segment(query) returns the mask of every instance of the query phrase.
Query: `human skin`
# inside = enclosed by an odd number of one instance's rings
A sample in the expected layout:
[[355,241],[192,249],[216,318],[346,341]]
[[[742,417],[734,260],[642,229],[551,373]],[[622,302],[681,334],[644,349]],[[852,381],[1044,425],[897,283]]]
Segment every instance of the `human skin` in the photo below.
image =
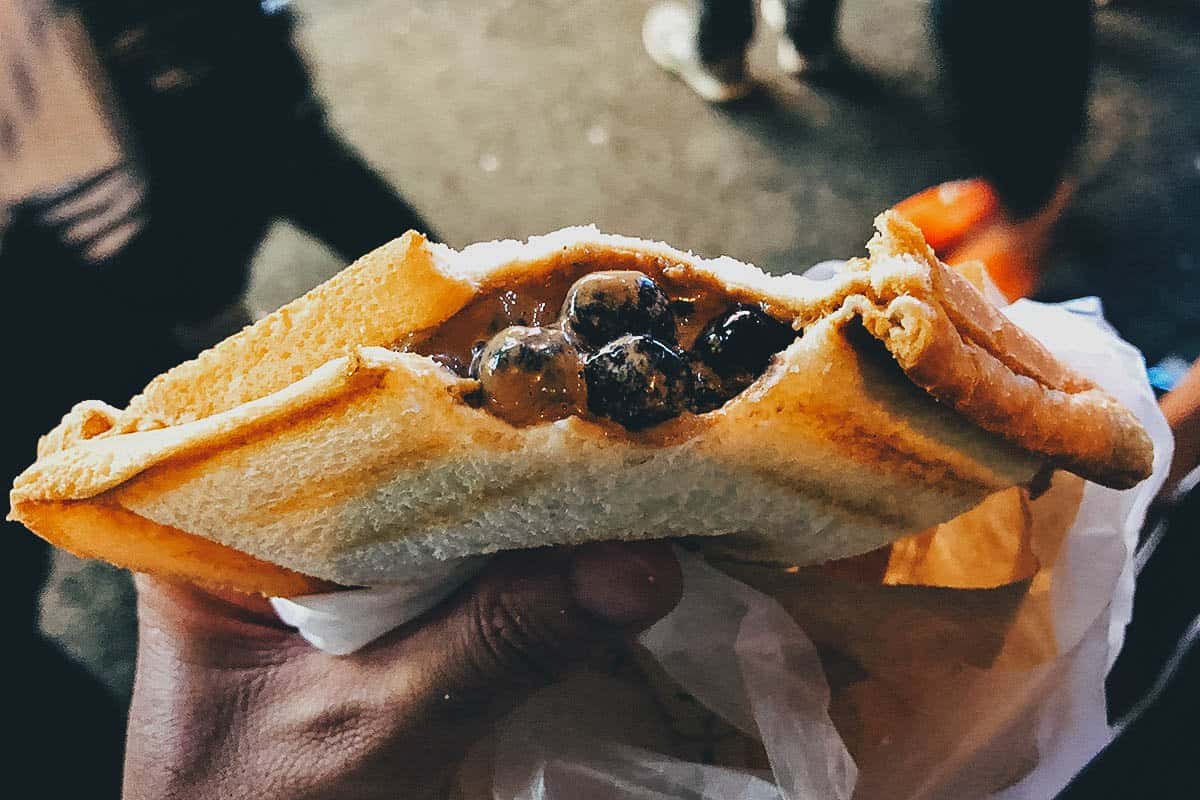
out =
[[1200,362],[1196,362],[1176,387],[1161,399],[1160,406],[1175,436],[1175,451],[1167,480],[1160,494],[1160,498],[1169,498],[1174,494],[1183,478],[1200,464]]
[[138,576],[139,652],[128,734],[123,796],[128,800],[357,798],[445,798],[465,752],[497,718],[594,647],[628,639],[671,611],[682,593],[679,566],[665,543],[602,544],[570,549],[550,549],[501,555],[482,575],[427,616],[344,658],[319,652],[276,618],[265,599],[213,592]]

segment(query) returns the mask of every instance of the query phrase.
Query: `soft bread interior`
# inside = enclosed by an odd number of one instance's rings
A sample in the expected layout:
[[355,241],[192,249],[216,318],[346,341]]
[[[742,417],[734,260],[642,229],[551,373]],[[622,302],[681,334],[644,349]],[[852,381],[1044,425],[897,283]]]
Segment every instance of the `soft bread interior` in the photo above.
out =
[[[1047,459],[1119,486],[1148,471],[1148,439],[1129,413],[1055,361],[1040,345],[995,313],[965,281],[957,282],[904,222],[885,216],[869,262],[856,262],[831,282],[769,276],[726,258],[710,263],[661,245],[574,229],[522,243],[489,243],[456,253],[409,234],[363,259],[305,297],[156,380],[124,412],[85,404],[43,440],[39,461],[18,479],[12,494],[13,516],[54,540],[46,509],[81,503],[131,512],[168,530],[195,535],[300,573],[344,584],[387,582],[430,560],[517,547],[611,538],[748,532],[791,543],[798,564],[858,553],[955,516],[996,490],[1029,480]],[[663,424],[642,439],[578,418],[518,429],[462,402],[460,380],[423,357],[378,349],[444,323],[481,292],[587,259],[606,269],[614,264],[683,269],[766,303],[773,314],[796,319],[806,332],[751,389],[716,412]],[[101,536],[87,549],[113,561]],[[228,583],[264,591],[244,575]]]
[[[908,531],[922,529],[966,510],[989,493],[1032,478],[1042,461],[972,427],[907,381],[882,349],[855,347],[832,322],[816,326],[788,350],[762,383],[669,444],[614,439],[604,427],[576,418],[520,430],[453,398],[454,378],[415,355],[364,349],[353,374],[337,362],[321,370],[329,384],[312,389],[307,414],[298,398],[282,392],[265,400],[291,405],[286,416],[261,401],[261,424],[227,421],[247,406],[179,427],[128,435],[119,448],[127,466],[106,481],[108,500],[162,524],[203,535],[277,564],[341,583],[384,583],[427,561],[511,548],[607,539],[752,532],[788,543],[794,560],[808,564],[872,549]],[[40,462],[48,475],[84,452],[117,447],[102,437]],[[131,456],[138,443],[146,444],[141,459]],[[680,429],[697,423],[679,419]]]

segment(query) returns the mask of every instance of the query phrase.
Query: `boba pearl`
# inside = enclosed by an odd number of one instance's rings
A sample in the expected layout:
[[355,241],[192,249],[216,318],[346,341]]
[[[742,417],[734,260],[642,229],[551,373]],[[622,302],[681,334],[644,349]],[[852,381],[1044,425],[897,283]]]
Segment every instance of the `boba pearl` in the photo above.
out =
[[639,271],[602,271],[585,275],[571,287],[564,302],[562,316],[565,330],[586,349],[597,349],[626,334],[645,334],[668,343],[675,342],[675,321],[668,296],[652,279]]
[[478,376],[485,404],[492,412],[514,424],[525,424],[560,419],[580,412],[586,404],[586,386],[582,375],[584,366],[580,355],[560,329],[514,326],[500,331],[489,340],[479,356]]
[[642,430],[676,416],[684,409],[691,383],[691,373],[686,363],[675,349],[647,335],[625,335],[606,345],[588,360],[584,372],[587,385],[589,409],[596,415],[610,419],[631,430]]

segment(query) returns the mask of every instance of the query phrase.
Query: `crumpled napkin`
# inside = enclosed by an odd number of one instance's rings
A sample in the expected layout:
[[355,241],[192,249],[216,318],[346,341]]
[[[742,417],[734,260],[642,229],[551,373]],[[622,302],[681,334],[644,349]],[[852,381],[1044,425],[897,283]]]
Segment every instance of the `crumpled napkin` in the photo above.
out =
[[385,586],[288,598],[271,598],[270,602],[276,613],[284,623],[296,627],[301,635],[317,648],[333,655],[346,655],[361,648],[382,635],[423,614],[476,574],[487,561],[486,556],[445,561],[442,569],[427,569],[402,582]]

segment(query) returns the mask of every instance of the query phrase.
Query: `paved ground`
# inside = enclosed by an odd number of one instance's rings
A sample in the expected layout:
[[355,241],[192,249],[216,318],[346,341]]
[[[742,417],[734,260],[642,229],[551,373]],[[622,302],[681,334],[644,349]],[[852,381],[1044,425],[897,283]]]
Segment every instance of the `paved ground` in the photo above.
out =
[[[605,230],[657,238],[709,255],[727,253],[774,271],[800,270],[815,261],[860,253],[874,214],[923,186],[971,172],[949,135],[925,27],[925,4],[916,0],[845,0],[842,29],[846,47],[871,77],[856,93],[821,91],[772,72],[770,42],[761,38],[753,57],[764,86],[753,98],[725,111],[708,107],[654,67],[641,51],[639,29],[647,1],[626,0],[304,0],[302,38],[338,127],[424,212],[450,244],[544,232],[566,225],[593,222]],[[1122,331],[1156,359],[1175,347],[1192,356],[1200,349],[1200,292],[1191,288],[1200,262],[1200,29],[1195,13],[1161,2],[1161,12],[1106,10],[1099,17],[1100,46],[1089,134],[1080,158],[1078,203],[1063,224],[1049,296],[1099,292]],[[43,628],[105,680],[119,699],[128,696],[134,643],[130,584],[124,574],[61,556],[44,599]],[[341,266],[318,246],[282,226],[274,232],[257,259],[250,303],[263,313],[304,291]]]

